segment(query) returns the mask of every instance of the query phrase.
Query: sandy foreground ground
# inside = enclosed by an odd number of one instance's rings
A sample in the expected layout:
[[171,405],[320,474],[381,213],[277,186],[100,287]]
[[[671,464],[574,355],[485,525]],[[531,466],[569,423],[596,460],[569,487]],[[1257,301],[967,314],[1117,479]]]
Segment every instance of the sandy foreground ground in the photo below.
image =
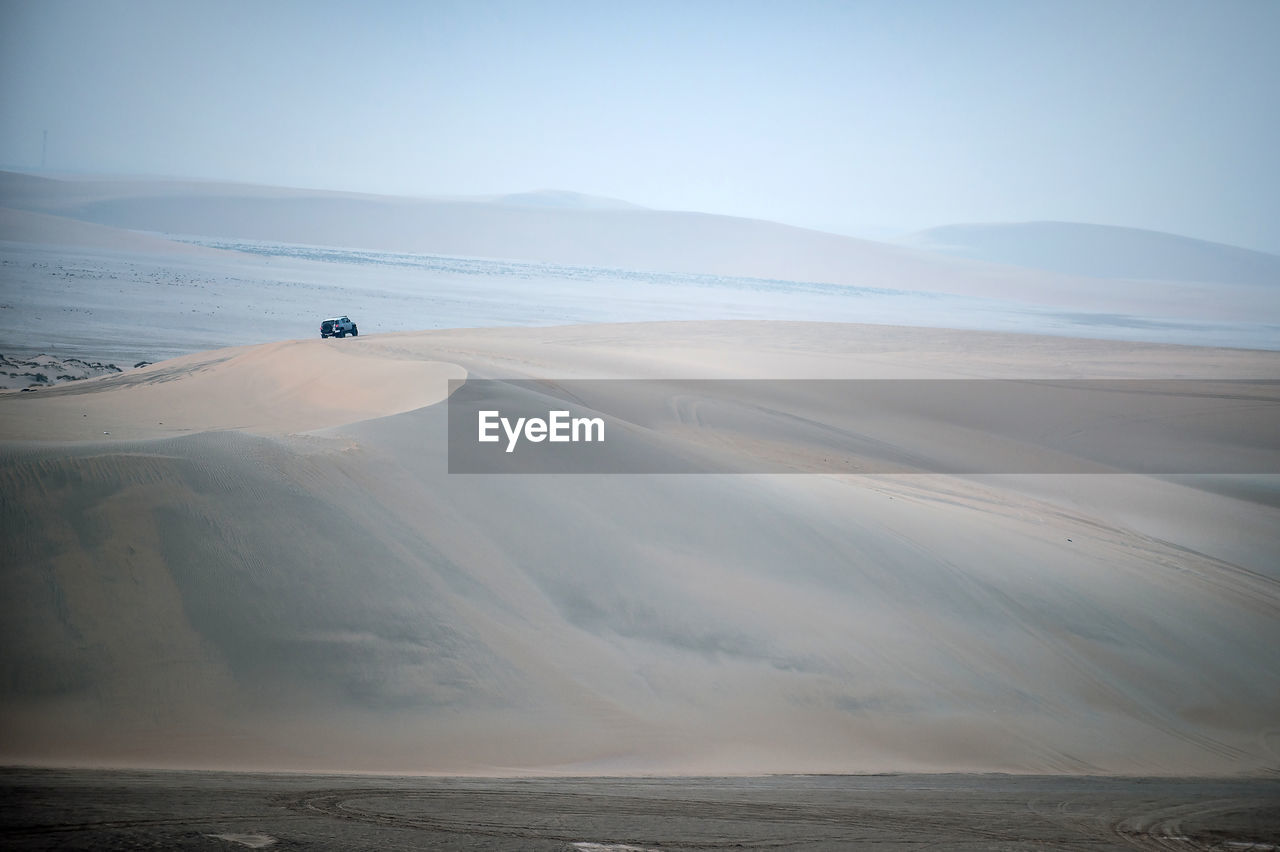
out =
[[173,772],[0,770],[0,792],[11,806],[0,811],[0,833],[9,849],[135,849],[498,850],[502,852],[625,852],[738,848],[807,850],[891,850],[933,848],[953,850],[1274,850],[1280,831],[1280,780],[1043,777],[986,775],[784,776],[749,778],[678,778],[448,779]]
[[[616,379],[819,379],[1252,379],[1276,378],[1280,354],[822,323],[720,322],[443,331],[284,342],[189,355],[111,377],[0,397],[0,484],[6,553],[0,751],[3,762],[500,775],[911,771],[1174,775],[1268,774],[1280,769],[1280,502],[1274,473],[1184,477],[1125,475],[525,475],[469,476],[448,473],[444,400],[450,378]],[[799,470],[815,471],[812,449],[770,419],[768,433],[743,430],[702,451],[749,461],[765,450]],[[1207,453],[1257,438],[1211,422],[1195,433]],[[636,445],[666,446],[689,436],[663,427],[635,427]],[[1274,435],[1249,448],[1274,464]],[[782,390],[776,409],[796,405]]]

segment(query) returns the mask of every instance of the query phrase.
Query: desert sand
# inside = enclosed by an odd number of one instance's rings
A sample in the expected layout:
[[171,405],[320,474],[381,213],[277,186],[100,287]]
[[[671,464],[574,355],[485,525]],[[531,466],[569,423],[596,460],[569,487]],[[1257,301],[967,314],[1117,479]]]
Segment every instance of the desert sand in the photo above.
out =
[[778,776],[755,778],[673,778],[445,779],[232,773],[0,769],[0,794],[15,807],[0,811],[0,832],[10,850],[155,848],[208,850],[281,849],[352,850],[498,850],[502,852],[647,852],[755,848],[834,852],[851,849],[879,852],[913,847],[958,850],[1222,850],[1274,852],[1279,822],[1276,779],[1120,779],[986,775]]
[[[1089,231],[1106,269],[1054,269],[1055,229],[1028,270],[757,222],[542,194],[485,199],[409,199],[174,181],[51,181],[0,173],[0,368],[0,523],[5,549],[0,620],[0,835],[11,848],[575,849],[584,852],[727,848],[1275,849],[1280,748],[1280,378],[1273,258],[1167,237]],[[522,449],[498,474],[465,474],[454,414],[495,387],[500,399],[580,408],[608,424],[607,473],[541,473]],[[359,320],[359,338],[317,340],[317,320],[339,312]]]
[[[7,763],[363,771],[478,775],[924,771],[1174,775],[1251,775],[1280,769],[1280,558],[1280,507],[1274,474],[1182,477],[1127,475],[853,475],[821,470],[787,429],[733,434],[712,448],[662,424],[632,424],[636,446],[670,446],[753,462],[763,448],[803,473],[682,476],[461,475],[448,473],[445,428],[447,381],[460,378],[607,379],[797,379],[1252,379],[1264,384],[1280,372],[1280,353],[831,323],[705,322],[417,332],[236,347],[177,358],[115,376],[0,397],[0,479],[6,558],[0,760]],[[1196,438],[1219,451],[1251,438],[1209,422]],[[1252,449],[1274,464],[1275,440]]]

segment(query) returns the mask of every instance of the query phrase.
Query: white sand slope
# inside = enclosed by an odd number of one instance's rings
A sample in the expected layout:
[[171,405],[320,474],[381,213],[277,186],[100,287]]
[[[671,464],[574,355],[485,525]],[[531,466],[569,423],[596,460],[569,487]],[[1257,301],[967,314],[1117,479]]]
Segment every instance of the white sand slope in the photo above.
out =
[[[0,661],[0,760],[445,772],[722,772],[988,769],[1038,772],[1231,773],[1280,769],[1280,558],[1275,476],[1176,482],[1138,476],[451,476],[446,472],[443,397],[448,377],[749,378],[1274,378],[1280,354],[831,324],[678,323],[400,334],[222,350],[48,391],[0,396],[0,495],[7,553]],[[750,434],[715,448],[718,453],[752,453]]]

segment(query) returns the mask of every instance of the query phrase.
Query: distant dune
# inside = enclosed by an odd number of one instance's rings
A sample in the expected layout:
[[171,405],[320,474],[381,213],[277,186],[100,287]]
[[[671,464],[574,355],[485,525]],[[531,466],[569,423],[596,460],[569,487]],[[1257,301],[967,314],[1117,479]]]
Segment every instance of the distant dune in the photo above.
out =
[[[410,333],[333,341],[309,340],[215,351],[34,393],[0,395],[0,531],[6,543],[0,611],[0,762],[506,773],[999,771],[1138,773],[1250,773],[1280,769],[1280,576],[1276,572],[1276,508],[1264,476],[1177,483],[1144,476],[466,476],[446,473],[443,398],[448,377],[640,378],[1275,377],[1280,354],[835,324],[673,323]],[[753,460],[761,451],[804,467],[821,461],[798,436],[823,416],[823,402],[781,382],[759,410],[810,411],[810,420],[769,416],[691,450]],[[637,449],[682,438],[638,421],[631,432]],[[1207,422],[1196,439],[1221,450],[1242,437]],[[672,411],[699,411],[688,399],[671,397]]]
[[1061,276],[950,258],[932,253],[762,221],[698,213],[648,210],[611,199],[596,199],[572,193],[545,191],[481,199],[420,199],[187,181],[53,180],[3,172],[0,176],[0,206],[69,218],[122,229],[487,258],[511,259],[653,271],[704,273],[1030,299],[1077,292],[1079,285]]
[[900,239],[902,244],[972,259],[1021,266],[1059,273],[1113,279],[1150,279],[1184,282],[1208,282],[1280,288],[1280,256],[1186,237],[1139,229],[1064,222],[1029,222],[1025,223],[952,225],[930,229]]
[[[648,271],[737,276],[993,298],[1093,312],[1268,322],[1280,311],[1280,286],[1274,286],[1280,258],[1161,234],[1077,225],[961,226],[922,233],[909,245],[882,243],[764,221],[698,213],[646,209],[617,200],[552,190],[479,198],[410,198],[194,181],[129,179],[50,179],[0,171],[0,207],[117,229],[116,245],[164,253],[176,250],[148,234],[129,237],[124,232],[145,232]],[[106,231],[79,230],[47,220],[18,220],[16,211],[0,221],[0,240],[97,245],[110,238]]]
[[100,225],[65,217],[4,208],[0,206],[0,240],[36,244],[102,248],[114,251],[201,256],[222,255],[221,251],[118,228]]

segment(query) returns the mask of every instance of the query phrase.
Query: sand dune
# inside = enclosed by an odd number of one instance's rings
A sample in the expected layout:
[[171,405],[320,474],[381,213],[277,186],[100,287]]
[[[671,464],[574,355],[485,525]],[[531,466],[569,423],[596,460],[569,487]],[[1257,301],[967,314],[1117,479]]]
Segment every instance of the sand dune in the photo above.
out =
[[[1236,773],[1280,768],[1279,595],[1272,477],[1172,481],[1139,476],[993,477],[794,475],[686,476],[459,476],[446,473],[444,392],[449,377],[621,378],[1273,378],[1280,355],[869,326],[772,323],[673,323],[414,333],[221,350],[53,390],[0,396],[0,490],[7,555],[0,670],[0,760],[441,772],[724,772],[990,769],[1047,772]],[[636,440],[655,446],[679,437],[640,429]],[[755,446],[739,437],[715,452],[750,454]]]

